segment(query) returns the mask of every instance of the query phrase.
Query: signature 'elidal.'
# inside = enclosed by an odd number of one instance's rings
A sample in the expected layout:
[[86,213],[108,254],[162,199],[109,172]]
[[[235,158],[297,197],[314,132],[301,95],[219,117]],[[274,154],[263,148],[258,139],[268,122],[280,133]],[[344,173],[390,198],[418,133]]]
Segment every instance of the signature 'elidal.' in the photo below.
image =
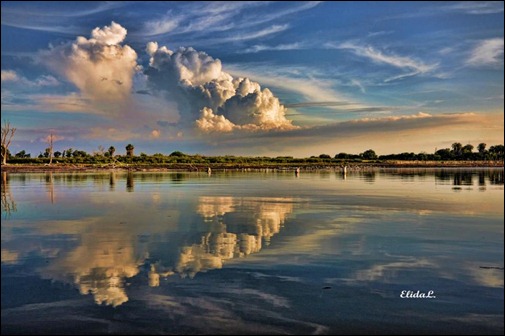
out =
[[402,290],[400,296],[400,298],[414,299],[432,299],[436,298],[436,297],[433,290],[429,290],[428,292],[415,291],[409,290]]

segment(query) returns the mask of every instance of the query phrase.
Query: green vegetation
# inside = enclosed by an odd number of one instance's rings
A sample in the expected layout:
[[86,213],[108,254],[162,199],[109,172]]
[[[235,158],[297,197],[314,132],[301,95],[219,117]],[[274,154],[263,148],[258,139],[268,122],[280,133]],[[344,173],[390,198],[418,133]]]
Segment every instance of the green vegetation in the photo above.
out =
[[[265,157],[248,157],[227,155],[223,156],[204,156],[199,154],[191,155],[185,154],[179,151],[175,151],[168,155],[158,153],[151,155],[142,153],[136,157],[133,152],[134,146],[129,143],[126,147],[126,155],[115,155],[115,148],[111,145],[106,152],[101,145],[98,151],[91,154],[84,151],[71,148],[61,151],[54,152],[54,163],[65,164],[93,164],[118,166],[127,165],[152,165],[156,166],[180,164],[189,167],[210,165],[242,167],[299,166],[319,165],[323,166],[363,162],[378,163],[388,161],[504,161],[504,145],[497,145],[487,148],[486,144],[482,143],[477,146],[477,151],[474,151],[474,146],[470,144],[464,146],[460,143],[454,143],[450,148],[438,149],[432,154],[422,152],[417,154],[408,152],[397,154],[382,155],[378,156],[374,150],[369,149],[359,154],[350,154],[341,152],[332,157],[328,154],[322,154],[305,158],[295,158],[291,156]],[[39,154],[37,158],[32,158],[24,149],[12,156],[8,151],[9,163],[18,164],[48,164],[50,160],[50,149],[46,148],[44,152]]]

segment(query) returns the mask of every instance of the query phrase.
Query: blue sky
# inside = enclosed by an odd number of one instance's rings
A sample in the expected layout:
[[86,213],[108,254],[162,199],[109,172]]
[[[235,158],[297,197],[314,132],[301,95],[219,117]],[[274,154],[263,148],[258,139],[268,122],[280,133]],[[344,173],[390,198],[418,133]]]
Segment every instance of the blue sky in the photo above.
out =
[[18,129],[10,150],[15,153],[23,149],[36,155],[47,147],[45,140],[52,132],[56,137],[55,150],[78,148],[91,152],[114,145],[121,153],[128,142],[134,144],[138,153],[168,153],[178,150],[190,153],[250,155],[286,155],[303,156],[344,152],[358,153],[373,147],[380,154],[406,151],[433,152],[436,148],[449,147],[453,142],[503,144],[503,41],[504,35],[503,2],[151,2],[6,2],[1,3],[2,116]]

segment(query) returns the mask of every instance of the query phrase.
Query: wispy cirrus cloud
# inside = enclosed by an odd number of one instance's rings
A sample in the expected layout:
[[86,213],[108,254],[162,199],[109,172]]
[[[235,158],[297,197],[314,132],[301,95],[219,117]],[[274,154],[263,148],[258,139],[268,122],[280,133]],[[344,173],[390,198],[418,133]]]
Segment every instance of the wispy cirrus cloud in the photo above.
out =
[[503,65],[504,43],[503,38],[491,38],[493,39],[488,39],[478,42],[471,52],[470,56],[466,62],[469,66],[496,66]]
[[504,5],[502,1],[462,1],[464,2],[459,2],[446,6],[445,9],[451,11],[459,12],[467,14],[477,15],[490,14],[503,13],[504,9]]
[[221,42],[229,42],[244,41],[251,40],[264,37],[284,31],[289,28],[289,24],[283,24],[281,25],[273,25],[256,31],[239,33],[220,39]]
[[265,45],[264,44],[254,45],[242,51],[237,52],[239,53],[256,53],[264,51],[277,51],[294,50],[303,49],[303,44],[298,42],[294,42],[296,43],[282,44],[277,45],[273,46]]
[[[268,36],[285,30],[290,27],[289,22],[290,17],[299,12],[306,11],[318,6],[320,2],[301,2],[285,4],[266,2],[232,2],[228,3],[214,2],[202,4],[183,4],[172,9],[163,15],[149,19],[137,30],[133,30],[131,36],[137,39],[154,36],[163,35],[174,37],[173,43],[185,43],[189,40],[200,45],[247,41]],[[252,48],[250,52],[256,52]]]
[[[88,23],[86,19],[93,15],[119,8],[129,5],[128,2],[120,1],[114,2],[110,0],[105,2],[92,2],[84,4],[75,4],[71,10],[61,10],[56,6],[52,6],[46,2],[36,3],[37,2],[30,3],[30,6],[18,6],[2,2],[1,21],[1,25],[24,29],[47,32],[52,32],[67,35],[81,34],[87,30]],[[58,22],[62,24],[54,24]]]
[[387,82],[405,78],[421,74],[425,74],[431,72],[437,68],[439,64],[428,64],[410,57],[397,55],[392,53],[385,53],[371,46],[360,45],[353,42],[346,42],[339,44],[330,42],[325,44],[326,47],[332,49],[340,49],[349,50],[358,56],[366,58],[371,60],[375,63],[389,65],[399,69],[409,71],[398,75],[387,78],[383,81]]
[[168,15],[160,19],[148,21],[144,24],[143,30],[136,35],[141,35],[146,37],[150,37],[164,34],[172,32],[178,27],[180,23],[182,18],[170,15]]

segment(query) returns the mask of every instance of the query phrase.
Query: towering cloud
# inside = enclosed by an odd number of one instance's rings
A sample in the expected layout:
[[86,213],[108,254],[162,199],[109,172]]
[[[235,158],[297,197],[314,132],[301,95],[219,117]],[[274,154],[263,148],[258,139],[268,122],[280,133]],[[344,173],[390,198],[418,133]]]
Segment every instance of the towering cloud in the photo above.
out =
[[[173,51],[154,42],[147,43],[146,50],[150,57],[149,67],[145,72],[147,83],[153,91],[161,93],[166,98],[177,103],[181,127],[188,128],[195,127],[204,132],[226,133],[236,130],[287,130],[297,128],[285,116],[286,109],[273,94],[270,90],[247,78],[234,77],[222,69],[221,61],[190,47]],[[53,47],[39,54],[42,62],[74,84],[80,90],[82,97],[98,105],[99,110],[111,110],[131,111],[137,100],[127,105],[132,89],[134,76],[138,68],[136,52],[129,46],[122,44],[127,34],[127,30],[113,21],[110,26],[98,27],[92,30],[90,38],[79,36],[75,41]],[[6,72],[1,75],[7,79],[13,76]],[[151,137],[159,137],[160,131],[156,130]],[[118,103],[123,103],[121,109],[116,108]]]
[[235,78],[222,69],[221,61],[192,48],[183,48],[173,51],[164,46],[160,48],[156,42],[149,42],[146,50],[151,57],[149,67],[146,72],[149,85],[155,90],[160,91],[178,102],[182,123],[194,123],[201,130],[207,132],[229,132],[235,129],[258,130],[284,130],[296,128],[285,116],[286,109],[273,94],[269,89],[261,89],[259,84],[246,78]]
[[90,39],[80,36],[73,42],[54,47],[41,53],[42,60],[49,68],[63,76],[79,88],[83,95],[88,98],[104,102],[117,102],[128,97],[132,87],[132,78],[137,66],[137,53],[127,45],[120,45],[127,35],[127,30],[113,21],[110,26],[106,26],[102,28],[94,28]]

